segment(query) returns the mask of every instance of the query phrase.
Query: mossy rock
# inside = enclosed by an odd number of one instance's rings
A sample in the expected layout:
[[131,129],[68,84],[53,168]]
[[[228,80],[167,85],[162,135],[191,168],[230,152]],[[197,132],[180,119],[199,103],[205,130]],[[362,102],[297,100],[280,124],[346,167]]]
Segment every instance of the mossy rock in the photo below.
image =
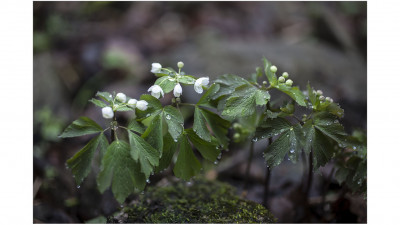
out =
[[235,193],[235,188],[228,184],[215,181],[208,181],[201,179],[189,183],[180,181],[165,187],[150,187],[138,200],[123,208],[121,213],[117,216],[108,218],[107,223],[275,223],[276,219],[265,207],[257,203],[251,201],[240,199]]

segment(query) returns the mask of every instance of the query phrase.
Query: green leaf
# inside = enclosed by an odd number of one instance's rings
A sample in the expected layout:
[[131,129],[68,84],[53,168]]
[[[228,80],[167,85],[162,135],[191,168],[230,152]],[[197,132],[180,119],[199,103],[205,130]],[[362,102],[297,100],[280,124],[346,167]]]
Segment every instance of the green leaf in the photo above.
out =
[[199,173],[201,168],[201,164],[200,163],[194,154],[190,144],[185,135],[182,135],[179,142],[180,144],[180,149],[176,163],[174,169],[173,169],[175,176],[184,180],[188,180],[192,177]]
[[232,95],[232,96],[227,99],[225,108],[222,112],[222,116],[225,116],[233,118],[250,116],[254,114],[256,110],[256,106],[259,105],[263,106],[267,103],[270,97],[269,93],[266,91],[262,91],[249,84],[239,86]]
[[245,84],[249,84],[249,82],[242,78],[238,76],[230,74],[226,74],[221,76],[213,83],[219,84],[220,85],[220,89],[215,94],[210,97],[214,100],[222,96],[228,95],[234,92],[236,88]]
[[216,139],[214,138],[208,142],[205,141],[196,134],[193,130],[194,129],[187,129],[186,131],[189,139],[198,151],[201,153],[202,157],[212,162],[216,160],[218,156],[221,152],[218,147],[218,143]]
[[293,99],[300,105],[305,107],[306,105],[305,98],[304,94],[300,91],[298,87],[290,87],[284,84],[279,84],[275,86],[275,88],[285,93],[291,97]]
[[346,139],[347,135],[345,131],[344,132],[344,127],[340,124],[336,117],[331,114],[324,112],[320,113],[319,113],[314,116],[314,121],[315,127],[325,135],[332,139],[338,143],[344,145],[346,145]]
[[135,134],[130,131],[128,131],[129,140],[130,144],[130,154],[134,160],[139,161],[141,166],[141,170],[144,174],[147,179],[153,171],[155,167],[159,165],[159,155],[160,157],[159,151],[155,149],[149,144],[141,137]]
[[59,137],[64,138],[66,138],[80,136],[97,133],[102,132],[103,130],[100,125],[99,125],[88,117],[80,117],[79,119],[74,121],[71,125],[69,125]]
[[134,119],[132,119],[128,125],[127,127],[128,129],[139,133],[142,134],[144,133],[146,129],[145,128],[142,124],[138,122]]
[[160,101],[156,98],[150,95],[146,95],[148,94],[144,95],[141,95],[140,100],[144,100],[148,103],[148,107],[147,110],[143,111],[140,110],[136,108],[136,110],[137,120],[140,121],[144,120],[144,119],[155,115],[160,113],[162,110],[162,105]]
[[286,154],[288,154],[289,158],[292,162],[297,162],[298,156],[301,152],[302,145],[301,144],[303,138],[303,134],[302,134],[300,125],[297,124],[292,126],[291,128],[285,131],[270,145],[268,147],[264,153],[264,157],[266,161],[268,166],[272,168],[280,164],[283,160]]
[[101,107],[102,108],[107,106],[108,105],[103,102],[103,101],[93,98],[90,100],[88,101],[91,102],[97,106]]
[[107,102],[109,103],[113,103],[112,102],[113,99],[111,94],[107,92],[97,92],[96,95],[97,96],[101,98]]
[[181,134],[182,134],[183,130],[184,119],[182,115],[178,109],[172,106],[168,105],[169,106],[164,107],[164,117],[168,126],[168,131],[171,135],[173,139],[178,139]]
[[165,136],[164,134],[163,145],[163,149],[162,156],[160,160],[159,165],[156,169],[156,172],[159,172],[167,168],[171,163],[172,158],[178,146],[178,142],[173,140],[173,139],[169,133],[168,132]]
[[256,89],[255,94],[256,105],[266,105],[269,99],[270,99],[270,95],[268,91],[258,90],[257,91]]
[[107,147],[108,143],[107,139],[106,138],[102,132],[101,134],[97,136],[90,140],[88,144],[85,146],[71,158],[67,160],[67,164],[71,171],[74,175],[77,185],[80,185],[85,177],[88,175],[91,170],[91,165],[93,160],[94,154],[97,148],[103,149]]
[[230,122],[222,118],[218,115],[217,114],[205,109],[201,108],[199,108],[199,110],[206,120],[213,133],[213,134],[216,138],[221,146],[225,149],[228,147],[229,138],[227,137],[229,126],[230,128]]
[[123,105],[119,105],[116,109],[116,111],[134,111],[134,109],[130,107]]
[[203,139],[208,142],[212,141],[211,140],[211,135],[207,127],[205,118],[201,112],[201,108],[200,110],[196,105],[194,113],[194,118],[193,129],[199,137]]
[[151,146],[159,151],[159,155],[161,156],[163,147],[163,123],[161,114],[157,114],[153,119],[150,124],[142,135],[142,139],[143,137]]
[[197,105],[214,108],[216,106],[210,102],[212,101],[212,100],[210,96],[212,96],[216,94],[219,90],[220,89],[220,85],[215,83],[211,85],[209,89],[205,92],[197,103],[196,105]]
[[183,76],[182,76],[178,78],[178,82],[180,83],[187,84],[191,85],[189,84],[194,84],[196,80],[193,76],[187,75]]
[[315,128],[315,124],[314,126],[311,121],[307,121],[305,125],[303,127],[306,133],[304,150],[308,155],[312,149],[313,153],[313,164],[314,168],[312,169],[316,170],[320,167],[325,165],[332,158],[334,150],[333,151],[333,146],[329,139],[319,130]]
[[165,76],[158,78],[155,83],[155,85],[159,85],[161,87],[165,94],[171,92],[174,88],[177,82],[169,80],[171,79],[175,79],[170,76]]
[[145,176],[141,171],[140,165],[131,157],[130,152],[130,147],[128,143],[122,140],[118,140],[113,142],[108,148],[102,160],[101,170],[98,176],[97,181],[100,192],[103,193],[111,184],[112,191],[116,199],[119,203],[123,203],[127,196],[134,192],[135,188],[139,190],[143,190],[146,184],[146,180]]
[[255,136],[257,139],[261,139],[273,137],[282,133],[289,130],[292,126],[290,122],[283,118],[278,118],[280,117],[272,119],[268,118],[259,124],[256,130]]
[[276,77],[275,73],[271,72],[270,68],[272,65],[270,61],[269,61],[264,57],[263,56],[264,70],[264,71],[271,86],[276,86],[278,83],[277,77]]
[[346,180],[349,173],[349,170],[343,167],[341,167],[336,171],[335,176],[336,179],[340,185]]

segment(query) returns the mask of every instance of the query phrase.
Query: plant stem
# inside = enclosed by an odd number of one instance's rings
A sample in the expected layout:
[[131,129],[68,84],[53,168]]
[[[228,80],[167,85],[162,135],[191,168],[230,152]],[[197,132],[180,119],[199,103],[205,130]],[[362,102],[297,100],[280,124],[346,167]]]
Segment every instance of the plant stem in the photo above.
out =
[[254,150],[254,143],[252,140],[250,146],[250,151],[248,159],[246,168],[245,173],[245,175],[244,188],[242,189],[247,190],[248,186],[248,180],[249,180],[251,164],[253,156]]
[[307,202],[308,200],[308,198],[310,191],[312,183],[313,173],[313,153],[312,148],[309,155],[309,165],[308,176],[307,185],[305,191],[305,195],[307,198]]
[[[115,131],[113,126],[111,129],[111,143],[115,141]],[[116,122],[116,117],[114,112],[114,115],[113,122]]]
[[[263,204],[266,208],[267,207],[269,194],[269,186],[270,180],[271,170],[267,164],[266,169],[266,173],[264,183],[264,189],[263,200]],[[273,144],[272,143],[272,137],[271,137],[267,140],[269,140],[269,145]]]

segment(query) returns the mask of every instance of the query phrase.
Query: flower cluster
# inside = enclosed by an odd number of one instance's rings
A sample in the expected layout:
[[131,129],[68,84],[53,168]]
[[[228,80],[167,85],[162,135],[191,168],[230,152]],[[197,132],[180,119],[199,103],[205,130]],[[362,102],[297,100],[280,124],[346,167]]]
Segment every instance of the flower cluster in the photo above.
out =
[[[203,87],[209,84],[209,77],[203,77],[195,79],[190,76],[184,74],[181,70],[185,64],[182,62],[178,62],[177,65],[179,69],[179,73],[163,67],[160,63],[152,63],[152,67],[150,71],[157,75],[165,76],[169,76],[168,81],[176,83],[173,89],[173,95],[177,98],[182,95],[182,88],[181,83],[186,84],[194,84],[194,90],[199,94],[203,93]],[[148,91],[152,93],[150,94],[156,98],[164,97],[164,90],[159,84],[155,84],[149,88]]]
[[111,103],[110,106],[103,107],[102,110],[102,114],[104,118],[108,119],[112,119],[114,116],[115,111],[124,107],[128,107],[132,109],[136,108],[142,111],[146,110],[148,106],[148,103],[144,100],[138,100],[131,98],[128,100],[127,96],[123,93],[119,93],[114,97],[116,98],[112,98],[112,95],[109,96],[113,99],[111,99]]

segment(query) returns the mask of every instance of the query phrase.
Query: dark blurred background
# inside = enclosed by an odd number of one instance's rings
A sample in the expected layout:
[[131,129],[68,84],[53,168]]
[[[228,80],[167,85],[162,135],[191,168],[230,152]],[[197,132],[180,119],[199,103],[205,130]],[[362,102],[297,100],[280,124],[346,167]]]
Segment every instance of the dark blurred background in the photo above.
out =
[[[287,71],[296,85],[304,89],[308,81],[317,89],[323,90],[325,96],[329,96],[339,103],[345,111],[343,122],[348,132],[358,129],[367,130],[367,78],[366,73],[367,45],[367,2],[34,2],[33,39],[34,59],[34,142],[33,150],[34,170],[33,199],[34,222],[80,223],[101,215],[111,215],[120,207],[109,191],[102,195],[97,191],[94,173],[90,175],[79,189],[75,184],[71,174],[65,167],[65,161],[81,148],[90,137],[85,137],[62,140],[57,137],[68,124],[82,115],[90,117],[103,126],[105,122],[100,111],[87,101],[99,90],[122,92],[133,98],[139,98],[154,82],[156,78],[150,71],[152,61],[176,68],[177,61],[185,62],[184,72],[198,76],[208,76],[212,79],[227,72],[246,77],[255,71],[255,67],[262,66],[261,57],[265,57],[278,67],[278,72]],[[301,179],[301,165],[285,162],[273,172],[270,208],[281,222],[300,222],[293,214],[294,206],[290,199],[290,187]],[[347,203],[337,208],[346,208],[348,212],[343,212],[347,222],[366,222],[366,203],[360,198],[349,198]],[[258,157],[251,170],[253,184],[247,198],[258,202],[262,202],[262,184],[264,168],[262,158]],[[235,150],[230,152],[224,165],[224,156],[220,165],[210,169],[218,174],[218,178],[236,185],[234,180],[227,171],[237,161],[238,174],[244,171],[244,161],[235,160]],[[318,197],[324,180],[325,168],[316,177],[311,194]],[[183,101],[194,102],[199,97],[190,87],[184,87]],[[338,211],[335,218],[314,218],[314,222],[338,222]],[[261,142],[256,145],[259,153],[265,148]],[[123,114],[122,121],[130,115]]]

